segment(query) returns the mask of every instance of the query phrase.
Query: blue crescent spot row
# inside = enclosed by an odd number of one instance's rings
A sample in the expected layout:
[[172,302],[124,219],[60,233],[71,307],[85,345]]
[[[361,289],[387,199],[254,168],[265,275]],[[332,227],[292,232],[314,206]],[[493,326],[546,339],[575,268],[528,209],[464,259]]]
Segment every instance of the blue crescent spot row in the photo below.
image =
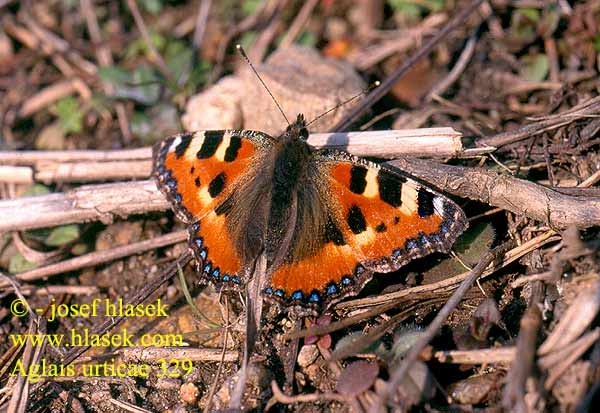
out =
[[364,267],[359,264],[356,268],[354,277],[346,276],[342,277],[339,283],[331,282],[328,284],[322,292],[315,289],[310,294],[306,295],[300,290],[293,292],[288,298],[282,289],[275,289],[271,287],[267,287],[264,291],[265,294],[269,295],[281,300],[286,300],[292,303],[297,302],[306,302],[312,304],[317,304],[321,302],[323,298],[329,298],[337,295],[343,292],[343,290],[355,284],[355,279],[360,277],[361,274],[365,271]]
[[207,261],[208,253],[208,249],[204,246],[202,237],[196,235],[200,227],[199,223],[194,223],[189,227],[190,235],[190,244],[198,262],[198,258],[200,258],[203,265],[202,269],[202,273],[207,274],[212,281],[216,283],[222,282],[229,283],[240,284],[241,282],[240,278],[236,275],[227,273],[221,274],[221,271],[219,267],[213,267],[212,261]]
[[[363,266],[359,264],[356,268],[355,272],[353,276],[343,276],[339,283],[331,282],[327,285],[323,291],[313,290],[310,294],[306,295],[300,290],[294,292],[287,298],[284,290],[271,287],[267,287],[264,291],[267,295],[272,296],[280,300],[292,303],[299,303],[306,302],[310,304],[320,304],[324,299],[326,300],[342,293],[350,287],[355,285],[355,280],[360,279],[365,270]],[[443,237],[446,237],[451,230],[445,222],[440,226],[439,233],[427,235],[421,232],[416,238],[407,240],[403,248],[398,248],[393,251],[391,258],[397,260],[404,256],[408,256],[412,252],[418,251],[423,249],[428,245],[440,245],[444,243]]]

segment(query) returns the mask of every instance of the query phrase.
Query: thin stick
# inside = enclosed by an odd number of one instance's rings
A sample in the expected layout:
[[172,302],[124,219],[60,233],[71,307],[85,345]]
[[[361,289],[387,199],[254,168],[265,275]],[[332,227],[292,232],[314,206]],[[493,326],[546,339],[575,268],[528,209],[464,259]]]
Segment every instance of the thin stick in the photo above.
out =
[[196,18],[195,27],[193,38],[193,45],[197,50],[201,48],[202,43],[212,3],[212,0],[201,0],[200,6],[198,10],[198,13]]
[[520,321],[519,334],[517,340],[515,357],[511,364],[507,377],[507,384],[503,390],[502,404],[507,411],[522,412],[527,412],[528,410],[525,398],[527,393],[527,383],[534,375],[537,337],[542,326],[542,314],[539,306],[543,297],[543,285],[540,281],[533,283],[532,291],[527,310]]
[[[233,363],[238,361],[240,356],[239,351],[227,350],[225,345],[225,349],[219,349],[195,347],[126,347],[121,349],[116,352],[120,356],[123,361],[134,361],[144,363],[152,363],[162,359],[171,359],[176,358],[180,360],[189,360],[193,362],[214,362]],[[87,360],[83,359],[78,361],[84,362]]]
[[21,230],[56,226],[65,223],[77,223],[95,220],[110,223],[119,217],[124,217],[134,214],[166,210],[171,206],[159,191],[153,181],[140,181],[111,184],[82,186],[68,192],[14,199],[0,201],[0,214],[4,214],[4,219],[0,223],[0,231]]
[[474,53],[477,42],[476,34],[473,34],[468,40],[455,65],[446,77],[432,88],[426,97],[426,101],[429,103],[434,95],[442,95],[460,76],[463,73],[471,59]]
[[[113,66],[113,60],[110,48],[103,41],[101,31],[96,18],[96,14],[93,8],[92,0],[81,0],[81,10],[85,17],[88,31],[93,44],[96,44],[96,57],[101,67]],[[132,137],[129,125],[126,108],[123,102],[115,102],[115,111],[117,115],[118,124],[125,142],[130,142]],[[107,95],[113,95],[115,91],[113,85],[107,82],[103,82],[102,86]]]
[[[0,182],[21,184],[39,182],[47,183],[60,182],[88,182],[148,178],[152,168],[150,148],[141,148],[134,150],[95,151],[14,151],[0,152],[0,178]],[[314,134],[309,135],[308,143],[317,149],[327,148],[345,150],[362,157],[393,158],[401,156],[410,156],[444,158],[455,158],[481,156],[496,149],[491,147],[466,148],[460,133],[451,128],[424,128],[401,130]]]
[[[63,273],[97,265],[158,248],[185,241],[187,237],[187,231],[184,230],[171,233],[147,240],[102,251],[97,251],[25,272],[14,275],[19,281],[32,281]],[[6,281],[0,281],[0,288],[5,288],[8,286]]]
[[313,10],[319,2],[319,0],[307,0],[303,5],[290,26],[280,43],[278,48],[284,48],[289,47],[300,33],[302,29],[305,25],[309,18]]
[[143,38],[150,53],[150,60],[153,61],[164,76],[169,79],[174,79],[173,74],[156,48],[153,42],[149,32],[135,1],[136,0],[127,0],[127,4],[134,18],[135,23]]
[[[364,157],[375,156],[386,158],[408,155],[423,157],[445,157],[478,156],[496,149],[492,147],[471,149],[465,148],[461,140],[463,135],[451,127],[440,127],[436,128],[428,128],[332,133],[311,133],[307,142],[317,149],[344,149],[355,155]],[[36,150],[12,151],[0,151],[0,165],[34,165],[38,168],[42,168],[42,164],[51,164],[81,162],[150,161],[152,155],[152,149],[148,147],[134,149],[106,150],[40,151]]]
[[482,138],[477,141],[478,144],[493,146],[498,147],[510,144],[525,139],[527,139],[540,134],[572,123],[583,118],[597,116],[600,111],[600,96],[597,96],[581,103],[565,111],[542,118],[518,128],[491,136]]

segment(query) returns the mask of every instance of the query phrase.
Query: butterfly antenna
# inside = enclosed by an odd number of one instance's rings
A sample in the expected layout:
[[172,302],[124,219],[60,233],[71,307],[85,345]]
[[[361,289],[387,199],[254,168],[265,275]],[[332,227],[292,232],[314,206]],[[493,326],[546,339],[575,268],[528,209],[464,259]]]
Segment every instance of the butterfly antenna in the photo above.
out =
[[334,107],[319,115],[311,121],[306,125],[307,127],[321,118],[325,116],[331,112],[348,103],[368,93],[372,90],[380,85],[380,81],[375,81],[370,87],[366,89],[346,100],[334,106]]
[[288,124],[291,125],[287,117],[279,104],[265,83],[249,59],[245,51],[241,45],[237,44],[236,47],[238,51],[242,56],[250,67],[259,80],[270,96]]

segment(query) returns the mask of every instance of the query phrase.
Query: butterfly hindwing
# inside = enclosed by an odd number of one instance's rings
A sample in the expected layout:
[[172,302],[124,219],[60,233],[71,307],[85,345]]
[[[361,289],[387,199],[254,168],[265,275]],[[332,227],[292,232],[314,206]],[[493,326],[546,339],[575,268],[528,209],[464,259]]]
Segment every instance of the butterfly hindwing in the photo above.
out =
[[220,131],[202,131],[177,135],[159,142],[153,149],[154,174],[157,180],[159,188],[171,202],[178,217],[188,225],[189,244],[200,270],[210,280],[218,284],[240,284],[241,260],[231,242],[224,212],[228,197],[249,171],[252,164],[265,153],[272,141],[272,137],[259,132],[240,130],[222,130]]

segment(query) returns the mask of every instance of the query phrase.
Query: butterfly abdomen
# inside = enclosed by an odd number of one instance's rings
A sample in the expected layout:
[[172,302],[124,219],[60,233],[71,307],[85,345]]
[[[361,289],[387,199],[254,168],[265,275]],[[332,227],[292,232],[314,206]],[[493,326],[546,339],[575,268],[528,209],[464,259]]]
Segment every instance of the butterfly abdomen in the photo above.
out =
[[309,179],[311,167],[311,149],[305,142],[294,139],[282,141],[273,161],[273,172],[271,184],[271,195],[267,227],[266,248],[268,263],[276,266],[288,257],[293,246],[297,241],[297,230],[305,226],[303,222],[299,222],[299,216],[304,209],[304,198],[299,194],[304,193]]

